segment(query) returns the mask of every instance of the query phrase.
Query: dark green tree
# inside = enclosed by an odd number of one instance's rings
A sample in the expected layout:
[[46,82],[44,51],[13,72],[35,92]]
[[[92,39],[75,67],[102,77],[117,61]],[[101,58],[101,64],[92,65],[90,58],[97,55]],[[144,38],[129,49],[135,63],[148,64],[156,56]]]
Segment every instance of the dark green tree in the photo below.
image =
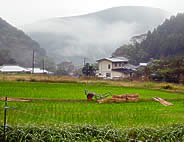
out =
[[89,64],[90,63],[86,63],[84,67],[83,66],[82,71],[83,75],[88,76],[95,76],[96,70],[94,66]]
[[172,58],[164,60],[161,61],[156,63],[149,67],[150,72],[149,73],[150,76],[152,76],[152,79],[156,80],[169,82],[178,83],[181,81],[179,80],[184,80],[182,78],[184,74],[184,57],[175,57],[177,58]]

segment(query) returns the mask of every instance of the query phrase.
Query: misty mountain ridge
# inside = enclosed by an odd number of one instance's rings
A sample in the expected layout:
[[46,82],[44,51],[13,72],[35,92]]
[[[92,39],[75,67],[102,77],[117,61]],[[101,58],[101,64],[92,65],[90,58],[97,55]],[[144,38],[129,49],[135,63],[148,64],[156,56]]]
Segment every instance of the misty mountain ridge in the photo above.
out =
[[40,46],[37,42],[33,40],[23,32],[24,31],[19,30],[6,22],[6,21],[1,18],[0,19],[0,65],[5,64],[17,64],[28,67],[31,67],[32,63],[32,56],[33,48],[35,51],[36,56],[37,54],[38,59],[43,56],[45,56],[46,53],[44,49],[40,48]]
[[89,14],[78,16],[67,17],[61,18],[55,18],[42,21],[23,27],[23,28],[34,40],[38,41],[42,48],[46,49],[48,55],[54,58],[56,62],[67,61],[71,61],[76,64],[81,64],[84,57],[86,57],[90,60],[95,61],[96,59],[111,55],[114,50],[119,47],[123,44],[128,42],[131,37],[138,34],[144,33],[152,29],[160,24],[169,16],[168,12],[156,8],[142,7],[130,6],[132,7],[118,7],[112,8]]
[[124,45],[117,49],[116,50],[113,54],[115,56],[124,56],[130,59],[131,62],[135,64],[139,64],[141,62],[147,62],[151,60],[149,59],[163,59],[174,58],[180,56],[184,56],[184,13],[180,13],[175,16],[171,16],[170,19],[166,19],[164,23],[160,25],[152,31],[148,31],[146,38],[140,43],[138,43],[134,45],[130,44],[128,45]]

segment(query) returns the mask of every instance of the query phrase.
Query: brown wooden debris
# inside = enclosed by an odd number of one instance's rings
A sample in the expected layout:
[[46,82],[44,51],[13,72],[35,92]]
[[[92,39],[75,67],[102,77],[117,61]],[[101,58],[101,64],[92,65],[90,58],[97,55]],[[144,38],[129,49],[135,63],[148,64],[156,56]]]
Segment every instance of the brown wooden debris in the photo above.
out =
[[[20,102],[27,102],[32,101],[28,99],[16,98],[9,98],[8,96],[7,101]],[[6,99],[4,98],[0,98],[0,101],[4,101]]]
[[174,104],[168,102],[162,99],[162,98],[157,97],[152,99],[155,101],[160,102],[160,104],[164,105],[165,106],[173,106]]
[[139,99],[139,94],[126,94],[124,95],[113,95],[112,98],[108,98],[99,100],[96,101],[99,103],[113,102],[117,103],[116,102],[120,103],[118,102],[137,102]]

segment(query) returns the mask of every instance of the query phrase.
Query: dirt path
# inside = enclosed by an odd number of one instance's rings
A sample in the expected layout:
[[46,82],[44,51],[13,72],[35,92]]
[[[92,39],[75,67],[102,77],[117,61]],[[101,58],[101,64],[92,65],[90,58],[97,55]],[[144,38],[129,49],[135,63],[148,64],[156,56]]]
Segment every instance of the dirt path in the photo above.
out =
[[[7,98],[7,102],[8,101],[12,102],[10,101],[19,102],[30,102],[31,100],[30,99],[18,98]],[[6,99],[4,98],[0,98],[1,101],[4,101]]]
[[[96,102],[96,100],[79,99],[50,99],[34,98],[14,98],[10,97],[12,98],[7,98],[9,102],[26,102],[37,101],[35,100],[40,101],[50,101],[65,102]],[[184,100],[184,98],[168,98],[170,99],[164,98],[165,100],[170,101],[177,101]],[[140,98],[138,102],[146,102],[153,101],[152,98],[146,98],[148,99]],[[6,99],[1,97],[0,96],[0,101],[4,101]]]

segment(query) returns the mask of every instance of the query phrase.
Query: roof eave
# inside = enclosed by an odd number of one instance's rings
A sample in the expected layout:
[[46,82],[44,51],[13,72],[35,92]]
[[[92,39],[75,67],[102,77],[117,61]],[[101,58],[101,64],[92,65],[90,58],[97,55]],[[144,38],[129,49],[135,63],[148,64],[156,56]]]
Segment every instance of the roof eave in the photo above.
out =
[[98,62],[105,60],[112,62],[111,60],[104,58],[103,59],[95,60]]

